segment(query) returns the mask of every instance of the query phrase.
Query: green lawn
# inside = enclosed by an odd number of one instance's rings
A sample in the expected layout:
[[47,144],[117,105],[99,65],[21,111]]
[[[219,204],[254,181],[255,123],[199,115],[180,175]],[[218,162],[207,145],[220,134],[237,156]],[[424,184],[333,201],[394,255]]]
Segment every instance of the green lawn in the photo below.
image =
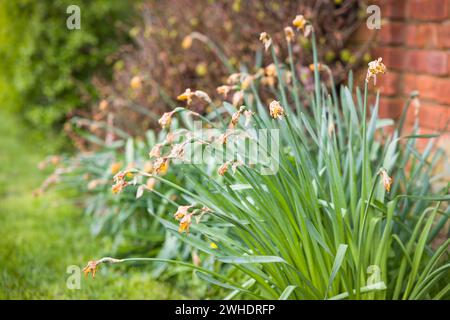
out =
[[52,149],[52,140],[40,138],[24,124],[5,112],[0,110],[0,299],[159,299],[184,298],[168,285],[152,280],[143,268],[131,271],[113,266],[101,266],[95,280],[82,277],[80,290],[69,290],[66,285],[68,265],[77,265],[81,267],[89,260],[108,253],[109,244],[107,240],[92,237],[89,232],[88,223],[82,213],[82,209],[77,207],[60,192],[51,191],[36,199],[31,192],[45,179],[45,174],[38,171],[36,166]]

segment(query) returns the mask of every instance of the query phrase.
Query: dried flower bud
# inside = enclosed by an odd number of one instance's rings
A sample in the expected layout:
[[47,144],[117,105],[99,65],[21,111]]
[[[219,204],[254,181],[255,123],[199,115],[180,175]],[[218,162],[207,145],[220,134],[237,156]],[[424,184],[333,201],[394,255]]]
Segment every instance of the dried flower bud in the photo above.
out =
[[177,100],[184,101],[186,101],[188,106],[191,104],[192,100],[192,98],[195,94],[196,93],[192,92],[190,88],[187,88],[182,94],[178,95]]
[[393,180],[388,174],[386,170],[382,168],[381,170],[380,168],[379,174],[380,174],[382,178],[382,182],[386,191],[389,192],[390,192],[391,187]]
[[221,86],[216,89],[218,94],[222,95],[225,99],[226,98],[228,94],[231,89],[231,87],[227,85],[223,85]]
[[175,111],[170,111],[172,112],[167,112],[163,114],[163,115],[158,121],[158,122],[163,129],[167,128],[170,126],[172,119],[172,117]]
[[137,90],[142,88],[143,82],[143,80],[141,76],[135,76],[131,79],[130,83],[130,87],[134,90]]
[[195,94],[195,96],[207,102],[207,103],[211,103],[212,101],[209,96],[206,92],[200,90],[196,90],[194,94]]
[[182,43],[181,45],[183,49],[188,49],[192,46],[193,40],[193,39],[191,35],[188,35],[183,38]]

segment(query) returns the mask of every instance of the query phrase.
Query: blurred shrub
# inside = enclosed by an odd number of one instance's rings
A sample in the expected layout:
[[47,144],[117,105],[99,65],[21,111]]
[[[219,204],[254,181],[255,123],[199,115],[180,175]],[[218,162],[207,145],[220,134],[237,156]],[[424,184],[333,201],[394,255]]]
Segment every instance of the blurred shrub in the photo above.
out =
[[[2,70],[0,78],[0,99],[2,106],[23,114],[28,120],[44,129],[63,119],[64,115],[70,110],[84,106],[90,97],[95,95],[95,87],[89,82],[93,74],[99,72],[104,77],[108,77],[108,65],[112,63],[107,58],[128,38],[125,26],[132,14],[134,1],[70,0],[39,1],[27,0],[18,0],[14,1],[0,1],[0,69]],[[67,30],[66,21],[69,16],[65,11],[70,4],[77,4],[81,10],[81,30]]]
[[[122,48],[121,59],[115,65],[114,81],[110,83],[97,79],[96,84],[104,97],[110,99],[113,112],[117,114],[116,125],[135,135],[156,124],[157,114],[174,107],[177,103],[168,97],[175,97],[187,88],[204,90],[214,97],[216,85],[225,82],[226,75],[245,67],[268,65],[263,57],[258,41],[260,32],[265,31],[272,35],[280,55],[287,56],[283,28],[289,25],[298,13],[304,14],[307,19],[316,22],[314,26],[317,34],[320,48],[320,61],[329,65],[338,79],[347,73],[348,69],[362,60],[366,51],[354,52],[348,47],[348,40],[360,24],[364,16],[364,2],[356,0],[328,1],[263,1],[259,0],[239,1],[212,0],[208,1],[176,0],[158,1],[148,0],[141,6],[142,24],[134,27],[130,33],[138,45],[138,49],[127,47]],[[309,65],[312,61],[309,38],[298,36],[293,47],[294,56],[299,57],[297,66],[299,72],[307,74],[301,79],[307,82],[311,80],[309,69],[304,67]],[[198,111],[203,111],[204,105],[192,107]],[[154,115],[154,121],[141,115]]]

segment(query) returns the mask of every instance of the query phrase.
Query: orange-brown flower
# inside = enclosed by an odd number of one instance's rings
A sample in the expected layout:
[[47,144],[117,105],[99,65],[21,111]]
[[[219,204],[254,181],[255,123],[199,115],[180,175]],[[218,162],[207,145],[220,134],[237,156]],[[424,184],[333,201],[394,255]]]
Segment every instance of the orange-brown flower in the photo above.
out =
[[163,115],[159,120],[158,122],[163,129],[165,129],[169,127],[171,123],[172,119],[172,117],[175,111],[170,111],[172,112],[167,112],[163,114]]
[[163,175],[168,172],[169,162],[167,157],[161,157],[156,160],[154,164],[155,170],[156,173],[162,175]]
[[183,206],[179,206],[176,213],[174,215],[175,219],[178,220],[179,220],[183,218],[187,215],[189,210],[192,206],[193,205],[187,205]]
[[241,76],[241,74],[239,73],[234,73],[230,75],[227,79],[227,84],[231,85],[235,85],[235,84],[239,83]]
[[269,106],[270,116],[275,119],[281,119],[285,114],[283,107],[281,106],[279,102],[274,100],[274,101],[271,102]]
[[216,89],[218,94],[222,95],[225,99],[226,98],[228,94],[231,89],[231,86],[225,85],[223,85],[221,86]]
[[188,49],[192,46],[193,40],[193,39],[191,35],[188,35],[183,38],[182,43],[181,45],[183,49]]
[[179,227],[178,231],[181,233],[184,232],[189,233],[190,226],[192,222],[192,213],[190,214],[186,214],[180,221]]
[[393,180],[388,174],[386,170],[385,169],[381,169],[380,172],[379,172],[382,178],[382,182],[386,191],[389,192],[390,192],[391,187]]
[[90,260],[85,268],[83,268],[83,272],[84,272],[86,278],[92,271],[92,278],[95,278],[95,274],[97,270],[99,264],[98,261],[96,261],[92,260],[91,262]]
[[181,101],[186,101],[188,106],[190,105],[192,101],[192,97],[195,95],[194,92],[192,92],[190,88],[187,88],[182,94],[178,95],[177,99]]
[[227,171],[228,171],[228,167],[229,163],[227,162],[223,163],[218,169],[218,171],[217,171],[219,175],[224,176]]
[[99,109],[102,111],[106,110],[108,108],[109,104],[107,100],[105,99],[104,99],[100,101],[99,105]]

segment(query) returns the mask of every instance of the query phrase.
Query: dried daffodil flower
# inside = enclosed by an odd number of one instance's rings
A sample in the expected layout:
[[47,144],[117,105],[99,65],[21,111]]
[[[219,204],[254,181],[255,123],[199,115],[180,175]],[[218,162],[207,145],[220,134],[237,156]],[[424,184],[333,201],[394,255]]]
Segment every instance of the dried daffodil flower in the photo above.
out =
[[151,158],[153,157],[157,158],[161,156],[161,150],[163,146],[163,144],[159,143],[152,148],[149,154],[149,155]]
[[368,67],[366,78],[366,80],[367,84],[370,80],[370,78],[374,78],[374,85],[376,85],[376,76],[379,74],[385,74],[387,69],[385,65],[382,63],[382,59],[381,57],[376,60],[369,62]]
[[172,148],[169,155],[169,158],[174,158],[182,160],[184,156],[184,147],[186,143],[187,142],[183,143],[175,144]]
[[92,271],[92,278],[95,278],[95,274],[97,270],[99,264],[98,261],[96,261],[92,260],[94,261],[89,261],[86,267],[82,269],[84,273],[86,278]]
[[240,82],[241,73],[234,73],[230,75],[227,79],[227,84],[232,85],[234,85]]
[[131,80],[130,82],[130,86],[133,90],[137,90],[142,88],[143,80],[141,76],[134,76]]
[[170,111],[172,112],[167,112],[163,114],[163,115],[158,121],[158,122],[163,129],[165,129],[169,127],[171,123],[172,119],[172,117],[175,111]]
[[192,98],[195,94],[196,93],[192,92],[190,88],[187,88],[182,94],[178,95],[177,100],[184,101],[186,101],[188,106],[191,104],[192,100]]
[[184,216],[180,221],[179,227],[178,231],[181,233],[184,232],[189,233],[189,229],[192,222],[192,213]]
[[193,40],[193,39],[191,35],[188,35],[183,38],[182,43],[181,45],[183,49],[188,49],[192,46]]
[[174,215],[175,219],[178,220],[179,220],[185,217],[188,213],[189,209],[193,207],[192,205],[187,205],[183,206],[179,206],[176,213]]
[[294,40],[295,36],[294,31],[291,26],[290,28],[289,26],[284,28],[285,37],[287,42],[290,43]]
[[162,175],[166,174],[168,170],[169,164],[168,158],[166,157],[161,157],[156,160],[154,164],[155,170],[156,173]]
[[245,110],[245,106],[241,106],[240,109],[233,114],[231,120],[229,127],[230,128],[234,128],[237,124],[242,113]]
[[128,184],[128,183],[125,179],[126,174],[127,176],[127,171],[120,171],[113,177],[114,181],[112,188],[113,193],[120,193]]
[[227,162],[225,162],[225,163],[221,165],[218,169],[218,171],[217,171],[219,175],[224,176],[227,171],[228,171],[228,167],[229,163]]
[[269,49],[272,44],[272,40],[270,36],[265,32],[262,32],[259,39],[264,45],[266,52]]
[[386,170],[383,167],[381,170],[380,168],[379,174],[380,174],[382,178],[382,182],[386,191],[389,192],[390,192],[391,187],[393,180],[388,174]]
[[194,93],[196,97],[197,97],[207,102],[208,103],[212,103],[212,101],[209,96],[206,92],[200,90],[196,90]]
[[223,98],[226,98],[230,90],[232,89],[231,86],[225,85],[221,85],[223,86],[220,86],[216,89],[217,93],[223,96]]
[[269,106],[270,116],[275,119],[282,119],[282,118],[285,114],[285,112],[283,108],[280,104],[279,102],[274,100],[274,101],[271,102]]
[[308,37],[312,30],[312,26],[309,23],[304,17],[303,15],[297,15],[293,21],[292,23],[297,29],[302,31],[305,37]]
[[146,161],[144,165],[144,169],[143,167],[144,172],[150,174],[152,173],[154,169],[153,164],[151,161]]
[[88,273],[92,273],[92,278],[95,278],[95,275],[99,265],[103,263],[119,263],[123,261],[118,259],[107,257],[105,257],[101,259],[96,261],[94,260],[88,262],[87,266],[83,268],[83,271],[86,277],[90,274]]

